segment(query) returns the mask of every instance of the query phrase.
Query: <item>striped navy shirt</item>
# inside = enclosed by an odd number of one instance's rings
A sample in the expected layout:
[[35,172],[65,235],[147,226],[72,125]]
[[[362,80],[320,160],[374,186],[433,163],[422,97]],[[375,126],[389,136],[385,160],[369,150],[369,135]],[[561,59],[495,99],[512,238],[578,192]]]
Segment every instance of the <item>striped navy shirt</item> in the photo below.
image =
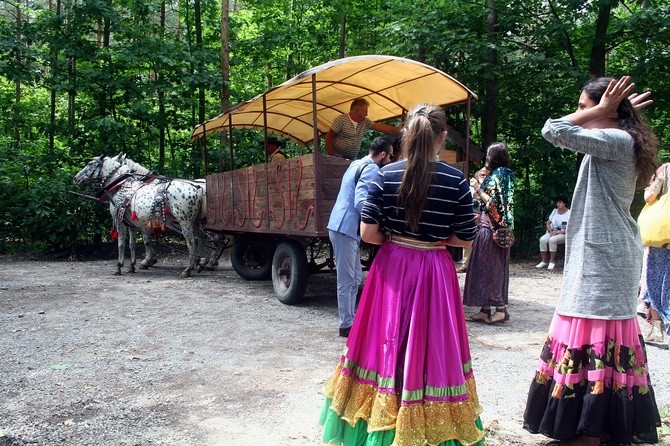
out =
[[361,213],[361,220],[366,223],[379,224],[381,229],[395,234],[413,237],[423,241],[438,241],[447,239],[453,234],[463,240],[474,240],[476,231],[476,224],[474,216],[472,196],[468,184],[462,172],[442,161],[435,162],[425,207],[420,218],[417,232],[413,232],[405,223],[405,210],[398,206],[398,191],[406,165],[406,160],[400,160],[381,169],[369,187],[367,198]]

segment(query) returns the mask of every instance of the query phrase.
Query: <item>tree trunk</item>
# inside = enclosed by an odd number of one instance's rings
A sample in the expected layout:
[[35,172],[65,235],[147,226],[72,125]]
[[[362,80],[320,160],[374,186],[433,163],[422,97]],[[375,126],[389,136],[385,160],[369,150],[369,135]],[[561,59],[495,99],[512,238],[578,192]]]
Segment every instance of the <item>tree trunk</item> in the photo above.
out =
[[[194,50],[193,46],[192,25],[192,21],[190,7],[190,0],[184,2],[185,11],[184,16],[184,26],[189,54],[193,56]],[[196,119],[196,104],[193,97],[194,88],[190,87],[189,90],[189,97],[191,128],[195,127],[196,124],[199,124]],[[193,78],[196,70],[193,60],[195,58],[190,57],[188,62],[189,68],[189,73],[192,79]],[[171,149],[171,163],[173,166],[176,160],[174,150]],[[193,152],[197,149],[193,148],[191,150],[191,157],[193,157]]]
[[[163,171],[165,163],[166,127],[165,98],[165,94],[161,83],[161,79],[159,71],[159,65],[156,66],[155,81],[157,84],[157,88],[158,104],[159,108],[158,113],[159,137],[159,144],[158,165],[159,171]],[[166,10],[165,1],[163,0],[160,5],[160,27],[161,39],[165,39]]]
[[[97,102],[99,110],[99,115],[104,118],[108,113],[108,86],[105,80],[99,93]],[[111,40],[111,24],[109,18],[103,17],[100,22],[102,26],[101,32],[102,42],[102,48],[109,49]],[[109,57],[109,53],[107,50],[105,58],[105,62],[110,62]]]
[[[498,94],[497,79],[495,75],[486,79],[485,84],[484,113],[482,121],[482,132],[483,146],[485,150],[493,142],[497,141],[497,134],[498,112],[497,108]],[[489,71],[493,73],[496,72],[499,64],[497,47],[498,41],[497,31],[498,27],[497,6],[495,0],[489,0],[488,4],[489,10],[487,31],[492,48],[488,49],[488,63],[490,67]]]
[[[68,110],[67,114],[68,118],[68,127],[70,136],[74,134],[75,118],[75,105],[76,91],[74,85],[75,85],[76,65],[76,61],[75,56],[68,56],[67,69],[68,86]],[[67,33],[69,36],[72,32],[72,18],[73,4],[77,0],[68,0],[66,3],[66,12],[67,18],[66,23]]]
[[[70,131],[70,134],[72,134],[74,130],[75,120],[75,107],[76,91],[74,87],[70,87],[68,90],[68,127]],[[74,79],[76,75],[76,60],[75,56],[70,56],[68,60],[68,73],[69,85],[74,85]]]
[[[229,38],[229,0],[222,0],[221,9],[221,71],[222,77],[221,98],[221,113],[229,108],[230,94],[230,68],[229,51],[230,47]],[[225,171],[226,161],[226,153],[224,149],[227,141],[227,132],[223,130],[220,134],[220,147],[218,159],[218,171],[221,172]],[[201,138],[206,151],[206,135]]]
[[[55,147],[56,113],[56,103],[57,97],[54,85],[58,83],[60,79],[60,73],[58,61],[58,49],[54,47],[53,42],[50,46],[51,84],[50,91],[50,100],[49,145],[49,151],[53,154]],[[58,17],[61,13],[61,0],[56,1],[55,15]],[[52,3],[50,0],[49,5],[49,10],[52,10]]]
[[[612,9],[616,4],[618,0],[602,0],[599,2],[598,15],[595,26],[595,34],[593,37],[593,44],[591,48],[589,70],[589,74],[595,77],[600,77],[605,76],[607,51],[606,45],[607,43],[607,33]],[[579,153],[578,152],[576,163],[576,168],[578,172],[585,154]]]
[[343,6],[341,17],[340,25],[339,42],[339,53],[338,51],[339,58],[344,58],[346,54],[345,46],[346,44],[346,7]]
[[617,0],[603,0],[599,2],[598,15],[595,28],[595,33],[591,50],[589,73],[596,77],[601,77],[605,75],[606,68],[607,42],[607,33],[612,9],[616,4]]
[[[198,57],[201,58],[201,53],[203,46],[202,29],[201,5],[200,0],[195,0],[194,5],[194,17],[196,36],[196,46]],[[208,172],[207,160],[202,151],[204,149],[200,146],[201,151],[195,150],[193,152],[193,174],[197,179],[200,175],[200,161],[204,161],[205,165],[204,166],[205,172]],[[198,90],[198,122],[201,123],[205,121],[205,90],[203,85],[199,81]],[[196,65],[201,66],[203,62],[200,60],[196,61]],[[197,71],[202,72],[202,70]]]
[[[14,139],[17,149],[20,144],[20,122],[21,114],[20,110],[21,98],[21,83],[19,79],[15,79],[15,96],[14,119],[13,127]],[[16,19],[16,38],[17,42],[21,42],[23,39],[20,31],[22,27],[22,14],[19,1],[15,5]],[[17,49],[15,53],[17,65],[20,63],[21,54]]]

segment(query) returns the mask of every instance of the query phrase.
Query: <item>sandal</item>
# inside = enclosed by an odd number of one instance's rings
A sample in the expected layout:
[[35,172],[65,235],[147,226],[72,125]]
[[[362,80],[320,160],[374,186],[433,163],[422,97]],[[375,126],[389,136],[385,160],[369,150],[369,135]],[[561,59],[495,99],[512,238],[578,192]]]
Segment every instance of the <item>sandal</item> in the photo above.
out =
[[466,317],[466,321],[475,322],[482,322],[489,323],[490,319],[490,308],[481,307],[479,312],[476,313],[468,317]]
[[506,307],[497,307],[495,311],[488,319],[487,323],[490,324],[504,323],[510,319],[509,314],[506,309]]

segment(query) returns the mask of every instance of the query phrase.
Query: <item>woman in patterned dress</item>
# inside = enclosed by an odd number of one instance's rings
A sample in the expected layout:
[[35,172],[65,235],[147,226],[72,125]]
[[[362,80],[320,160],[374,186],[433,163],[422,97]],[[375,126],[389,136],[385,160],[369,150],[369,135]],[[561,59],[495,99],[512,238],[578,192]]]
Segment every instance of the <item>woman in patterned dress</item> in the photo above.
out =
[[627,96],[634,86],[627,75],[619,79],[601,78],[589,82],[582,91],[577,111],[559,119],[549,119],[542,130],[543,137],[554,145],[584,154],[572,200],[571,217],[567,226],[565,266],[561,293],[529,392],[523,427],[533,433],[540,433],[555,439],[554,444],[574,446],[606,444],[656,443],[660,419],[649,377],[645,349],[636,315],[636,302],[643,252],[638,226],[629,212],[637,182],[644,183],[654,174],[658,141]]
[[514,183],[514,173],[509,167],[509,154],[505,144],[497,142],[490,145],[487,150],[486,167],[490,172],[473,197],[481,201],[482,212],[477,233],[470,258],[463,294],[464,304],[468,306],[480,306],[480,311],[470,316],[467,320],[492,324],[505,322],[510,319],[507,307],[508,301],[510,248],[499,247],[493,240],[493,230],[498,226],[514,227],[513,207]]
[[462,247],[470,245],[476,229],[468,182],[460,171],[439,160],[437,156],[446,138],[446,119],[443,109],[430,105],[416,107],[410,114],[402,141],[403,159],[382,168],[372,184],[362,212],[361,237],[366,242],[381,245],[369,272],[345,351],[325,390],[326,398],[321,419],[324,428],[323,441],[342,445],[408,446],[438,445],[442,446],[479,445],[483,443],[484,431],[479,416],[481,409],[477,395],[459,286],[454,263],[444,245]]

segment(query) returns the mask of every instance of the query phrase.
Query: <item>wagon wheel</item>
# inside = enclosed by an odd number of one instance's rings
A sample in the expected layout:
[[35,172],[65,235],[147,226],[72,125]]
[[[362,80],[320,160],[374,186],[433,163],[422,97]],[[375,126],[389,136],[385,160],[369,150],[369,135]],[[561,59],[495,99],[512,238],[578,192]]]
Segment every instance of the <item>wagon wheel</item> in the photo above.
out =
[[257,236],[240,236],[234,242],[231,254],[231,261],[233,269],[243,278],[247,280],[266,280],[271,277],[272,265],[272,260],[275,249],[275,242],[271,239],[267,237]]
[[272,280],[275,293],[278,299],[285,304],[294,304],[299,302],[304,296],[306,289],[309,272],[309,268],[304,247],[299,243],[293,240],[289,240],[279,244],[275,251],[272,263]]

